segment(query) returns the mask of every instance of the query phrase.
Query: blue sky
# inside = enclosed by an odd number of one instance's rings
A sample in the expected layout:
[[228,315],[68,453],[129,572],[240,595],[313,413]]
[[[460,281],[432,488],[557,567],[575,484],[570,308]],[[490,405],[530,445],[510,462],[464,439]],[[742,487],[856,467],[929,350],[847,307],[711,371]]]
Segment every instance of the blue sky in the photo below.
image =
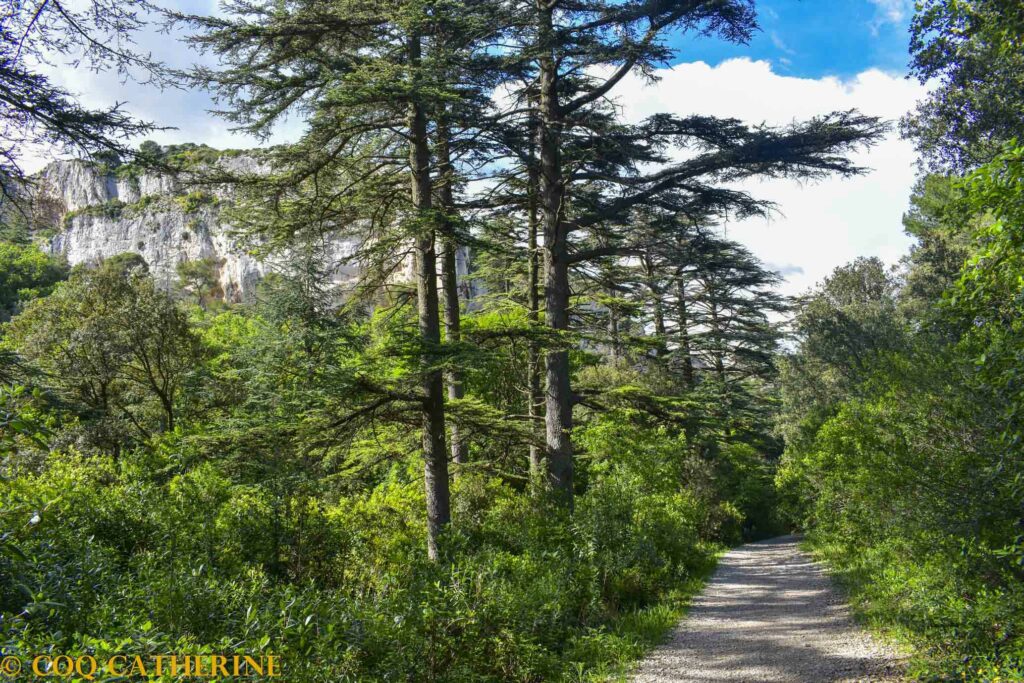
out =
[[831,76],[847,78],[870,68],[903,74],[908,61],[908,29],[913,7],[912,0],[759,0],[756,6],[761,29],[747,45],[734,45],[721,40],[686,36],[677,37],[670,44],[679,51],[673,63],[701,61],[714,65],[731,58],[747,57],[753,60],[768,60],[776,72],[785,75],[812,78]]

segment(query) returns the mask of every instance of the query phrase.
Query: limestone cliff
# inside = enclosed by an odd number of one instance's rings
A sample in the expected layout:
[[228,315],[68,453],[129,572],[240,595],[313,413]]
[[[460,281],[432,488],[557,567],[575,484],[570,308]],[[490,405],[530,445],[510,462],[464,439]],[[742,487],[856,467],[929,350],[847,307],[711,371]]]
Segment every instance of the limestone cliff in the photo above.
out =
[[[52,162],[37,176],[34,191],[55,222],[46,248],[55,255],[64,255],[70,264],[92,263],[127,251],[143,256],[154,278],[169,287],[177,280],[177,264],[187,261],[208,260],[213,264],[223,297],[231,302],[251,298],[257,283],[270,269],[287,264],[287,255],[275,256],[272,263],[253,256],[232,233],[232,228],[222,215],[222,209],[232,196],[229,187],[190,187],[185,177],[124,168],[113,170],[94,163],[74,160]],[[354,246],[353,242],[339,237],[329,245],[335,283],[353,283],[360,273],[357,266],[347,260]],[[215,162],[228,170],[245,173],[260,172],[260,160],[250,153],[231,153],[218,156]],[[466,254],[460,254],[460,275],[466,275]]]

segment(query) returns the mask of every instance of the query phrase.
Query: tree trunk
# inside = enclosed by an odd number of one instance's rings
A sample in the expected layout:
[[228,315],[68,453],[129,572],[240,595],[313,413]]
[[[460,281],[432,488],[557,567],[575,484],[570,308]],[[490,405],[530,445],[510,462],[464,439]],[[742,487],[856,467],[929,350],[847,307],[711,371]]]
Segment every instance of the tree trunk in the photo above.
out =
[[678,341],[679,347],[678,351],[682,359],[684,384],[688,388],[694,388],[694,371],[689,333],[689,325],[685,284],[681,278],[677,282],[677,295]]
[[643,261],[647,280],[646,284],[651,294],[655,334],[658,340],[658,344],[655,350],[655,355],[661,357],[665,355],[665,349],[666,331],[664,307],[661,288],[655,284],[656,278],[654,270],[654,266],[650,260],[645,258]]
[[175,428],[175,419],[173,403],[173,397],[170,395],[161,393],[160,398],[165,415],[166,432],[173,432]]
[[[547,254],[545,266],[545,308],[547,325],[557,333],[567,332],[569,325],[569,263],[567,228],[561,214],[564,195],[560,154],[562,126],[557,87],[557,66],[552,53],[553,30],[551,6],[544,2],[539,8],[539,38],[544,54],[540,59],[539,134],[539,150],[540,172],[539,195],[544,243]],[[572,397],[570,383],[570,366],[568,349],[549,350],[545,356],[546,379],[546,444],[549,480],[554,489],[562,494],[571,507],[573,490],[573,467],[571,438],[572,420]]]
[[[444,296],[444,317],[447,344],[457,344],[461,340],[460,325],[460,302],[456,269],[456,256],[457,244],[453,238],[445,237],[443,247],[442,281]],[[451,455],[454,462],[460,465],[468,461],[468,448],[463,438],[458,422],[453,419],[450,423],[449,428],[451,443]],[[450,366],[446,373],[447,395],[450,400],[458,400],[464,398],[464,388],[459,370]]]
[[607,287],[606,294],[610,303],[608,307],[608,317],[607,330],[610,340],[610,347],[611,357],[613,361],[617,361],[621,355],[620,326],[615,293],[613,289]]
[[[539,323],[540,299],[539,283],[541,262],[538,241],[539,218],[538,212],[539,175],[536,165],[535,150],[531,148],[528,173],[528,250],[529,254],[528,289],[528,319],[533,327]],[[538,420],[542,413],[543,396],[541,384],[539,344],[531,339],[528,349],[528,410],[531,432],[535,434]],[[530,466],[531,478],[535,481],[539,481],[546,469],[544,450],[535,442],[530,443]]]
[[718,381],[724,385],[725,381],[724,354],[724,341],[720,322],[718,314],[718,307],[713,297],[710,302],[711,329],[714,346],[712,353],[715,371]]
[[[440,327],[434,226],[419,223],[415,239],[418,321],[423,348],[422,411],[422,437],[425,474],[428,555],[431,560],[438,560],[438,537],[450,520],[450,500],[447,455],[445,444],[444,389],[441,369],[434,369],[437,352],[440,345]],[[408,119],[409,133],[409,156],[411,172],[411,200],[417,219],[432,219],[432,184],[430,174],[430,154],[424,109],[414,98],[409,105]],[[414,74],[419,67],[421,48],[419,36],[411,36],[408,42],[408,57]]]
[[[460,304],[456,260],[458,246],[454,228],[455,205],[453,196],[454,170],[452,166],[450,152],[450,130],[443,116],[437,122],[437,140],[436,151],[440,184],[438,191],[443,224],[442,235],[443,244],[442,281],[444,304],[444,319],[447,344],[457,344],[460,340]],[[468,458],[468,449],[460,432],[460,425],[453,419],[449,425],[452,461],[458,465],[464,464]],[[447,393],[450,400],[459,400],[465,396],[460,371],[451,365],[446,372]]]

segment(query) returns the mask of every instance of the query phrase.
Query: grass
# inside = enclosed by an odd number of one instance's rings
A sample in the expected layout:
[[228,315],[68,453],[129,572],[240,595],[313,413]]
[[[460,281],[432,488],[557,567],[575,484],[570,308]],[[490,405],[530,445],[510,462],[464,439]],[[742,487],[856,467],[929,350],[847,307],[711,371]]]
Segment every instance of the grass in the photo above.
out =
[[716,568],[718,560],[725,549],[720,547],[708,554],[706,561],[683,582],[658,602],[639,609],[621,614],[609,629],[589,634],[574,643],[570,659],[575,663],[575,672],[567,679],[576,683],[618,683],[626,681],[636,663],[655,647],[664,642],[667,636],[685,615],[695,597],[704,587]]
[[[949,623],[950,615],[941,618],[933,605],[950,602],[948,591],[942,589],[941,572],[933,564],[901,562],[876,548],[864,549],[854,554],[842,543],[812,538],[801,544],[824,564],[846,594],[855,619],[882,642],[893,648],[905,662],[907,680],[931,682],[948,681],[976,681],[988,683],[1007,683],[1024,681],[1024,673],[1014,656],[1002,656],[975,643],[969,645],[968,630],[970,614],[964,614],[960,626]],[[984,621],[982,614],[972,617]]]
[[838,544],[826,542],[806,535],[800,543],[801,549],[813,556],[815,560],[823,564],[827,572],[841,591],[851,609],[851,613],[856,623],[866,630],[880,642],[896,651],[901,658],[910,659],[917,647],[912,635],[905,629],[888,619],[878,603],[870,600],[868,589],[870,585],[872,574],[863,564],[854,564],[839,562],[843,548]]

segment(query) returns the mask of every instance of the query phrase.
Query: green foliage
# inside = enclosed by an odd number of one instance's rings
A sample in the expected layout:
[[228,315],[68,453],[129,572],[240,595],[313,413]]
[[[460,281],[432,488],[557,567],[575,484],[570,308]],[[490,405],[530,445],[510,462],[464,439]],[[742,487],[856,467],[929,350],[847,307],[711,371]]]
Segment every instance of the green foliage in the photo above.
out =
[[68,281],[58,284],[51,295],[31,302],[6,328],[5,343],[49,378],[48,385],[78,415],[96,423],[86,432],[100,444],[120,450],[123,439],[148,438],[155,431],[172,430],[179,411],[178,401],[182,388],[197,359],[198,346],[185,318],[166,294],[158,290],[146,273],[145,262],[136,254],[125,254],[106,260],[98,269],[76,268]]
[[950,382],[950,363],[920,355],[874,376],[869,398],[848,399],[820,426],[813,439],[787,451],[778,482],[785,495],[802,516],[801,525],[810,529],[815,546],[847,582],[869,618],[884,629],[892,629],[918,647],[914,670],[956,671],[963,662],[969,672],[986,662],[1011,680],[1024,652],[1024,612],[1020,611],[1022,571],[1018,525],[1021,496],[1007,465],[985,392],[964,388],[965,374]]
[[157,142],[150,140],[146,140],[139,144],[138,152],[139,156],[147,160],[155,160],[160,158],[163,153],[163,148]]
[[[5,651],[27,653],[53,647],[72,654],[242,651],[280,654],[289,680],[569,681],[618,674],[668,630],[710,569],[721,542],[735,542],[767,508],[766,463],[749,444],[723,442],[704,454],[691,447],[683,431],[634,408],[583,416],[578,439],[587,449],[574,513],[544,492],[524,486],[525,458],[511,459],[521,432],[503,425],[497,406],[518,404],[507,374],[518,375],[521,354],[507,351],[507,335],[523,324],[520,316],[490,312],[468,317],[467,338],[477,340],[466,382],[488,400],[470,397],[452,407],[468,429],[474,459],[453,481],[453,522],[441,539],[442,563],[425,558],[424,494],[416,434],[404,424],[417,416],[414,402],[401,397],[417,343],[407,335],[409,309],[380,307],[369,316],[333,307],[315,278],[267,278],[257,306],[182,310],[154,287],[139,256],[125,254],[93,270],[78,269],[49,296],[31,304],[10,325],[7,343],[31,365],[49,372],[43,388],[3,394],[0,430],[0,603]],[[174,383],[174,429],[162,429],[154,388],[138,373],[143,359],[160,357]],[[624,372],[603,374],[606,384],[630,382],[626,395],[649,390],[642,377]],[[480,456],[493,448],[508,458]],[[397,395],[381,404],[381,391]]]
[[800,343],[800,352],[782,360],[781,369],[783,407],[779,427],[789,446],[800,448],[804,435],[813,433],[843,399],[857,392],[862,380],[878,362],[905,346],[906,331],[896,298],[897,282],[878,259],[861,258],[836,270],[818,290],[802,300],[794,322],[794,335]]
[[[145,653],[164,649],[216,650],[230,642],[232,650],[280,653],[290,681],[358,680],[576,680],[577,671],[615,671],[657,639],[679,614],[679,605],[706,574],[714,549],[699,539],[702,507],[693,497],[660,481],[608,470],[582,500],[572,525],[551,525],[551,518],[568,514],[554,502],[543,503],[493,478],[466,475],[457,484],[458,522],[447,536],[445,565],[428,564],[423,554],[422,492],[411,473],[398,468],[374,491],[329,502],[272,492],[272,486],[235,483],[220,464],[206,462],[167,480],[159,457],[86,458],[55,453],[41,471],[0,480],[3,539],[13,549],[0,564],[4,585],[24,587],[1,595],[9,648],[28,653],[48,645],[79,653],[101,641],[100,649]],[[652,448],[659,435],[645,436]],[[650,486],[665,491],[652,497]]]
[[121,179],[136,179],[148,169],[155,169],[162,172],[169,170],[178,171],[194,171],[201,168],[208,169],[224,157],[237,156],[244,153],[256,154],[252,151],[230,149],[226,150],[219,150],[204,144],[186,143],[167,145],[162,146],[150,139],[141,143],[133,159],[127,163],[115,164],[108,169]]
[[926,161],[935,169],[962,172],[986,163],[999,154],[1002,145],[1015,138],[1024,137],[1021,115],[1024,104],[1024,49],[1024,11],[1016,0],[925,0],[918,4],[911,31],[912,72],[922,83],[933,82],[938,84],[903,122],[905,132],[915,140]]
[[200,190],[196,190],[174,198],[176,203],[184,213],[192,213],[196,211],[201,207],[215,203],[216,199],[212,195]]
[[973,322],[963,338],[963,349],[975,362],[982,381],[994,391],[997,404],[1004,407],[1005,434],[1010,444],[1019,445],[1023,434],[1024,378],[1020,373],[1020,361],[1023,352],[1024,314],[1024,149],[1010,146],[1000,157],[967,178],[964,187],[964,204],[969,211],[985,214],[990,219],[978,226],[974,234],[978,244],[965,267],[950,300],[953,313]]
[[[923,680],[1018,680],[1024,669],[1024,545],[1021,532],[1024,486],[1020,413],[1022,398],[1020,377],[1023,263],[1022,151],[1013,148],[960,183],[932,179],[925,188],[908,223],[922,243],[909,259],[908,288],[865,291],[857,308],[836,308],[822,319],[842,321],[864,343],[835,345],[842,335],[829,332],[821,345],[810,332],[782,375],[789,443],[777,481],[786,507],[810,533],[813,544],[847,582],[863,613],[874,623],[917,646],[910,673]],[[807,303],[797,322],[804,327],[821,315],[821,301],[835,298],[835,279]]]
[[0,322],[7,320],[31,300],[49,294],[53,287],[67,276],[67,266],[57,259],[43,253],[35,246],[24,246],[0,241]]
[[158,158],[166,164],[179,169],[194,169],[200,166],[210,166],[222,158],[236,156],[247,153],[245,150],[230,149],[222,150],[215,149],[204,144],[185,143],[162,146]]
[[178,286],[183,292],[196,297],[196,303],[202,306],[209,300],[216,298],[221,291],[218,279],[219,271],[219,264],[216,258],[206,258],[179,262],[176,268],[176,272],[178,280]]
[[[778,530],[772,479],[779,442],[769,431],[779,329],[769,318],[787,307],[772,290],[779,279],[737,244],[710,235],[717,214],[763,212],[768,202],[711,185],[756,174],[805,178],[861,172],[843,154],[882,136],[884,125],[851,110],[772,131],[723,118],[658,116],[633,126],[619,122],[606,97],[622,75],[668,59],[667,32],[675,27],[743,43],[755,28],[752,2],[732,0],[701,6],[683,3],[518,9],[494,3],[233,3],[222,17],[175,17],[199,30],[190,43],[220,56],[221,70],[197,69],[191,80],[217,90],[240,128],[262,135],[292,112],[308,123],[301,140],[268,153],[270,171],[239,184],[228,217],[258,254],[286,253],[281,273],[267,276],[251,304],[212,306],[218,264],[202,260],[181,265],[178,285],[199,304],[187,307],[156,287],[140,256],[124,255],[73,273],[69,281],[25,308],[8,326],[4,346],[21,359],[17,379],[29,388],[5,395],[0,528],[10,560],[0,568],[18,589],[0,595],[6,651],[275,651],[284,657],[288,680],[558,681],[615,673],[663,633],[712,564],[717,548]],[[146,143],[128,165],[111,156],[104,170],[130,180],[149,167],[229,172],[216,149]],[[493,293],[465,304],[451,288],[453,243],[479,247]],[[458,216],[465,184],[498,171],[490,211]],[[339,273],[332,238],[341,232],[356,247],[341,266],[359,265],[364,276],[351,293],[331,285]],[[537,270],[522,272],[523,241],[537,260],[537,232],[547,247],[546,312],[539,311]],[[196,190],[173,200],[195,222],[217,198]],[[521,110],[490,117],[499,86],[525,102]],[[442,337],[434,262],[443,245],[445,329]],[[146,210],[141,204],[94,206],[69,216]],[[535,380],[547,354],[547,413]],[[590,74],[603,63],[622,70],[605,82]],[[451,478],[444,441],[457,442],[459,446]],[[416,298],[404,275],[415,250]],[[537,423],[546,418],[549,438],[545,453]],[[634,256],[650,248],[653,257],[637,270]],[[570,435],[586,451],[574,458]],[[535,98],[530,82],[548,83]]]
[[942,317],[933,306],[957,280],[971,248],[975,224],[979,222],[976,214],[964,210],[959,201],[960,192],[956,178],[938,175],[928,175],[919,180],[911,197],[911,208],[904,216],[903,223],[905,232],[917,240],[905,261],[907,268],[906,279],[900,302],[906,314],[913,318],[927,320],[933,325],[942,323]]
[[68,227],[75,218],[81,216],[94,216],[115,219],[119,218],[127,205],[119,199],[112,199],[102,204],[92,205],[69,211],[63,215],[63,227]]

